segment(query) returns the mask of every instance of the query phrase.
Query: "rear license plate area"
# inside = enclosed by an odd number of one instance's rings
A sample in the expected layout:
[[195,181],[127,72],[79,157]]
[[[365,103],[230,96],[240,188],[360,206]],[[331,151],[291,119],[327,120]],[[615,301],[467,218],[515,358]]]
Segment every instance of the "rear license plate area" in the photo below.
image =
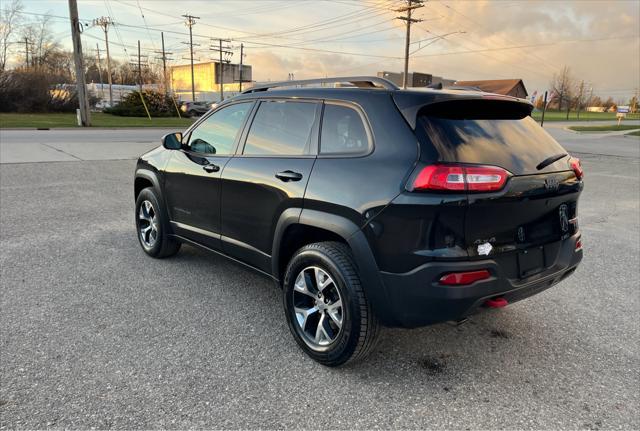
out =
[[545,266],[545,255],[543,245],[518,252],[517,259],[518,257],[519,278],[524,278],[538,273],[544,270]]

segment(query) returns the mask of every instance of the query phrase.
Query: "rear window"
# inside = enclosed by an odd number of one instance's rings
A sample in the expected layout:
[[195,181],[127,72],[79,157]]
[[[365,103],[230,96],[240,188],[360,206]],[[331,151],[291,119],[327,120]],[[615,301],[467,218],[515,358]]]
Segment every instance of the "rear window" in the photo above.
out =
[[516,175],[521,175],[564,170],[568,169],[566,158],[560,160],[539,171],[535,167],[550,156],[567,153],[553,138],[530,117],[505,119],[495,118],[475,118],[471,116],[457,115],[453,118],[431,115],[420,115],[416,132],[420,138],[432,144],[435,154],[430,154],[427,150],[423,157],[436,158],[440,161],[495,165],[508,170]]

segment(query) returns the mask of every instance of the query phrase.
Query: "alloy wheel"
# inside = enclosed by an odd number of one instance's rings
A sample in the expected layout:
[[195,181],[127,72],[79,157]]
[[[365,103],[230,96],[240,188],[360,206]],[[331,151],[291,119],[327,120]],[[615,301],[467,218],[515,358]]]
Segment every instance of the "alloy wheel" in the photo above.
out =
[[158,219],[156,211],[150,201],[146,200],[141,203],[139,211],[139,233],[142,243],[148,248],[152,248],[155,244],[158,238]]
[[297,324],[305,342],[313,349],[320,350],[336,341],[342,330],[344,315],[342,299],[340,292],[336,284],[329,274],[317,266],[311,266],[302,270],[296,278],[293,290],[293,305]]

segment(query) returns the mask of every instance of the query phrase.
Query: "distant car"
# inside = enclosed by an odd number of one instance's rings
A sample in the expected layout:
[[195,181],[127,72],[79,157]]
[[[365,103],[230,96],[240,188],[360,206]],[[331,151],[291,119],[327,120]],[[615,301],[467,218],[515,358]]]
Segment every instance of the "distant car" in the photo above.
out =
[[180,110],[188,116],[192,117],[195,116],[200,116],[206,113],[210,108],[210,102],[198,101],[193,102],[183,102],[180,108]]
[[[583,188],[582,166],[529,116],[533,107],[527,100],[475,91],[431,90],[400,90],[390,82],[373,76],[276,83],[254,88],[221,103],[184,132],[164,136],[163,145],[139,157],[135,175],[135,214],[138,238],[145,253],[158,259],[176,254],[182,243],[200,246],[241,262],[276,281],[282,287],[285,315],[293,336],[307,354],[324,365],[335,366],[363,357],[373,348],[380,326],[416,327],[444,321],[458,321],[482,309],[503,307],[547,289],[573,274],[582,258],[582,241],[577,218],[578,199]],[[312,84],[328,84],[351,81],[353,88],[289,88]],[[256,323],[273,317],[244,315],[231,317]],[[213,276],[197,282],[209,283]],[[260,291],[252,285],[251,295]]]

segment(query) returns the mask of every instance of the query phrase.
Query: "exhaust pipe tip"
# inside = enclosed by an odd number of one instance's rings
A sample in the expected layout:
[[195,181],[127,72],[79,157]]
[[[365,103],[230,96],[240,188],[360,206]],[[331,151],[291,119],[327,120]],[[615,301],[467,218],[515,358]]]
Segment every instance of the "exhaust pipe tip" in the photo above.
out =
[[495,297],[497,298],[492,298],[485,301],[485,306],[486,306],[490,308],[502,308],[508,305],[508,302],[505,298],[501,297]]

